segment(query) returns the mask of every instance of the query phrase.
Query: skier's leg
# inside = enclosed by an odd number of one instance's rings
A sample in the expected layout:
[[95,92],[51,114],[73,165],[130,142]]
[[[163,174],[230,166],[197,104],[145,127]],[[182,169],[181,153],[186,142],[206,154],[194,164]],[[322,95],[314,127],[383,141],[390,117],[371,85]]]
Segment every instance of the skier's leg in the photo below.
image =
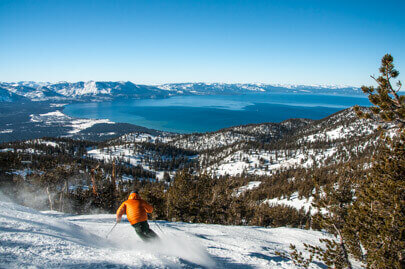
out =
[[160,237],[151,229],[149,229],[147,234],[148,238],[153,239],[157,239]]
[[143,222],[142,224],[144,232],[144,235],[150,240],[154,239],[158,239],[159,238],[156,233],[152,230],[151,230],[147,221]]
[[139,237],[144,241],[148,241],[148,238],[145,233],[144,230],[142,223],[142,222],[138,223],[132,225],[134,228]]

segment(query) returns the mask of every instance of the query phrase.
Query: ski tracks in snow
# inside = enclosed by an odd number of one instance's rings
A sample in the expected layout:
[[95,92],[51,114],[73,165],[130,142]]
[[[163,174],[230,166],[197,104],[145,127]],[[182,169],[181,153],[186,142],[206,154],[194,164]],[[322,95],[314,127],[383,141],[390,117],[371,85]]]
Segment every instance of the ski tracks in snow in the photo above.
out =
[[[286,252],[290,243],[296,244],[300,251],[303,242],[318,244],[318,238],[324,235],[319,232],[288,228],[275,228],[271,229],[259,227],[213,225],[158,221],[150,221],[149,225],[162,239],[152,243],[142,242],[131,225],[125,220],[118,224],[106,240],[106,236],[115,223],[115,216],[110,214],[82,215],[69,215],[56,212],[40,212],[9,202],[0,201],[0,268],[24,268],[28,267],[41,268],[236,268],[294,268],[292,261],[276,256],[275,251]],[[312,268],[322,268],[314,263]]]

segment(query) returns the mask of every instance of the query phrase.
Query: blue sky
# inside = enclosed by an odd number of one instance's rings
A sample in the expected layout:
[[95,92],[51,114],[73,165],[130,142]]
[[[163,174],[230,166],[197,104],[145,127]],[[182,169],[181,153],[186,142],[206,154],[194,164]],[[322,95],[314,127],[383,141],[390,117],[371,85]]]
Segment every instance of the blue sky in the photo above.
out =
[[379,60],[386,53],[391,53],[400,72],[405,72],[405,21],[402,16],[405,5],[405,1],[306,1],[302,0],[258,1],[253,0],[239,1],[148,0],[136,1],[41,0],[36,1],[0,0],[0,81],[19,81],[24,80],[45,81],[128,80],[138,83],[154,84],[169,82],[251,82],[301,84],[344,84],[356,86],[373,84],[369,75],[378,73]]

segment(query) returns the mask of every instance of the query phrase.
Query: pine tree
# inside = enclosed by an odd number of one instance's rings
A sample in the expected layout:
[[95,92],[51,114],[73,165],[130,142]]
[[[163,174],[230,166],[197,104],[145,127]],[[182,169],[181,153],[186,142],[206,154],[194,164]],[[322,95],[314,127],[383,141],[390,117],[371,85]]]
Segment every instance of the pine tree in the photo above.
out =
[[176,221],[188,221],[190,204],[190,193],[192,186],[192,182],[189,175],[184,172],[179,172],[175,177],[169,189],[166,194],[166,214],[169,220]]
[[[372,113],[382,120],[396,124],[398,128],[398,136],[393,139],[388,136],[384,137],[385,145],[375,156],[371,171],[357,190],[357,199],[349,213],[349,224],[346,228],[345,234],[353,242],[360,242],[362,249],[356,244],[351,245],[351,251],[355,257],[364,262],[368,268],[405,268],[405,146],[405,132],[404,128],[405,118],[405,96],[397,94],[402,84],[397,82],[398,90],[393,90],[390,80],[397,77],[399,72],[394,69],[393,57],[387,53],[382,60],[380,70],[381,74],[376,80],[379,85],[376,90],[378,94],[373,94],[375,88],[369,87],[363,87],[363,91],[369,94],[369,99],[376,107],[372,107]],[[364,254],[360,251],[365,250]]]
[[392,86],[391,79],[394,79],[398,77],[399,73],[394,67],[393,58],[390,54],[386,54],[381,61],[381,66],[379,70],[381,74],[378,78],[372,77],[378,85],[376,88],[372,86],[362,86],[362,91],[368,95],[370,101],[374,106],[370,108],[373,114],[367,113],[362,112],[357,105],[355,109],[358,115],[363,118],[371,118],[371,114],[377,115],[382,120],[388,122],[392,122],[396,124],[400,127],[404,127],[405,123],[405,95],[399,95],[399,90],[401,89],[402,83],[398,80],[396,89]]
[[348,217],[349,223],[346,227],[345,234],[353,242],[359,242],[365,251],[364,255],[357,244],[351,244],[351,251],[358,259],[363,261],[369,268],[405,268],[405,149],[404,145],[405,139],[405,132],[403,132],[398,141],[394,142],[387,138],[388,145],[376,157],[371,171],[366,180],[362,182],[361,186],[357,192],[357,199],[350,211]]

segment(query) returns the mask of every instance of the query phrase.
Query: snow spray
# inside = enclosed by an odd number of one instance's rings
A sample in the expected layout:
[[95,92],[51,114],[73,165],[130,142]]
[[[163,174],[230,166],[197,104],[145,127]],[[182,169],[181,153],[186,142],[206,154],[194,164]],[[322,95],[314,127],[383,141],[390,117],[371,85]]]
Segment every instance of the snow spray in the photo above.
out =
[[205,267],[211,268],[215,268],[215,263],[209,254],[203,246],[199,244],[196,237],[176,234],[165,235],[165,236],[161,238],[161,242],[158,241],[152,244],[158,248],[161,253],[168,255],[176,256],[180,258]]
[[121,228],[121,233],[125,234],[126,240],[123,240],[122,235],[116,236],[108,240],[110,247],[114,247],[122,249],[131,250],[160,257],[165,256],[171,256],[208,268],[216,268],[214,260],[206,250],[198,241],[199,240],[191,235],[169,233],[159,234],[160,240],[156,240],[151,242],[142,242],[131,227]]

